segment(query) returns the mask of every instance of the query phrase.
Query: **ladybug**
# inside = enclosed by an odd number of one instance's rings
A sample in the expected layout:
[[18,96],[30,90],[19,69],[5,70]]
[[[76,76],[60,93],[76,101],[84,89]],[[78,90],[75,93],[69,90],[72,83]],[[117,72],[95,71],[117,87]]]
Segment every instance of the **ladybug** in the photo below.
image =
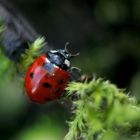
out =
[[78,55],[78,53],[74,55],[68,52],[67,48],[65,46],[65,49],[53,50],[51,50],[37,57],[28,69],[25,76],[25,81],[24,83],[25,91],[30,100],[37,103],[43,103],[54,100],[60,98],[65,89],[66,86],[70,78],[70,70],[71,72],[70,63],[70,59],[73,55],[74,56]]

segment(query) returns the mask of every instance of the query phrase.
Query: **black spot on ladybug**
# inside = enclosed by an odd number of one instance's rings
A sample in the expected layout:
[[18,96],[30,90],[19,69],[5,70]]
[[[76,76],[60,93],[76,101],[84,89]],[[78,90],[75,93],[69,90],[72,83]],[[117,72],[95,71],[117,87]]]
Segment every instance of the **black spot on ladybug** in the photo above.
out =
[[48,97],[47,97],[43,100],[48,101],[50,101],[53,100]]
[[64,80],[62,79],[57,83],[60,85],[62,85],[64,82]]
[[33,78],[34,75],[32,71],[30,74],[31,79],[32,78]]
[[49,83],[45,82],[44,84],[43,82],[43,87],[47,88],[51,88],[52,87]]

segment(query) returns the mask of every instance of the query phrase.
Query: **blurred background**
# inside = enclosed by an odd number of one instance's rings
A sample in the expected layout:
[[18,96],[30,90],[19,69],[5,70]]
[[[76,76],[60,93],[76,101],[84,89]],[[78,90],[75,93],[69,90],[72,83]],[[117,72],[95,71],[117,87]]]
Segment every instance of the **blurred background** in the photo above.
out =
[[[80,52],[80,55],[72,60],[72,65],[78,67],[82,70],[82,73],[91,74],[95,74],[100,77],[107,79],[116,84],[119,88],[123,88],[127,90],[139,100],[140,98],[140,24],[140,0],[58,0],[9,0],[22,14],[38,33],[45,36],[49,45],[55,48],[63,48],[66,42],[70,41],[70,50],[73,52]],[[0,139],[3,140],[62,140],[68,129],[66,120],[69,120],[71,115],[68,109],[62,104],[58,102],[53,102],[42,105],[31,103],[24,94],[23,85],[21,85],[19,76],[15,76],[14,80],[10,80],[7,74],[2,73],[3,66],[6,65],[1,55],[0,62],[1,77],[0,80]]]

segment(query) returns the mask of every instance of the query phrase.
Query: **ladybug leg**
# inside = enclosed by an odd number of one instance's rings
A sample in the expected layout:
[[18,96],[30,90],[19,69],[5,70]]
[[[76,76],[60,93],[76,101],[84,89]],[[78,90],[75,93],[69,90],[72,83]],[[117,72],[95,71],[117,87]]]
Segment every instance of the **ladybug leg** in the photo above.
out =
[[92,75],[92,79],[94,82],[97,78],[97,74],[93,73]]
[[86,83],[91,81],[95,81],[97,79],[97,75],[93,73],[92,75],[83,74],[79,79],[79,82],[84,82],[82,83],[86,82]]
[[80,69],[76,67],[71,67],[69,71],[70,75],[70,81],[74,81],[79,79],[81,75],[81,69]]
[[77,67],[71,67],[70,70],[71,71],[73,72],[76,71],[80,73],[81,71],[81,69]]

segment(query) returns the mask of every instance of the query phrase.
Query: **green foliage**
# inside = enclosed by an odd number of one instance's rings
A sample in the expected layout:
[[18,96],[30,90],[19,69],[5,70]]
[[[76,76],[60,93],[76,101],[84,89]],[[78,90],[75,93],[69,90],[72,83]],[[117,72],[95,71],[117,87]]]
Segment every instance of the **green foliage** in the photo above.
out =
[[[72,102],[74,116],[72,120],[68,123],[69,125],[69,131],[65,138],[63,139],[67,140],[94,140],[92,139],[101,140],[112,140],[123,139],[121,140],[128,139],[138,139],[140,134],[139,135],[140,129],[140,108],[137,102],[134,97],[131,97],[125,94],[125,91],[118,89],[115,85],[101,79],[95,79],[89,82],[80,83],[78,82],[73,82],[69,84],[67,88],[68,97],[74,96],[73,95],[78,97],[78,99],[73,101]],[[114,46],[111,53],[109,47],[108,51],[105,47],[102,51],[99,48],[99,53],[95,52],[95,56],[91,50],[91,56],[94,56],[95,63],[91,63],[91,57],[83,57],[85,62],[87,61],[85,69],[91,69],[96,67],[100,67],[106,69],[110,66],[111,67],[119,60],[114,50]],[[23,71],[26,71],[28,67],[40,53],[45,44],[44,37],[36,39],[36,41],[29,45],[29,49],[25,50],[25,54],[22,54],[21,59],[19,66]],[[12,75],[15,68],[13,63],[7,58],[0,49],[0,61],[1,59],[0,68],[0,75],[1,79],[0,83],[6,84],[3,81],[3,77],[6,72],[6,77],[11,77],[8,75]],[[111,3],[107,3],[107,7],[115,7],[112,13],[108,12],[102,3],[101,9],[101,15],[105,16],[108,21],[112,22],[118,22],[124,19],[126,15],[122,15],[120,19],[120,13],[117,7]],[[42,124],[42,128],[40,132],[39,131],[40,135],[44,135],[43,138],[47,136],[46,133],[46,128],[47,124]],[[111,56],[108,58],[112,58],[112,53],[115,59],[108,59],[104,60],[102,55],[104,51],[104,56]],[[28,134],[31,138],[32,127],[24,138],[28,140]],[[40,129],[39,125],[33,133],[33,137],[36,133],[38,137],[38,132]],[[4,31],[4,26],[0,26],[0,32]],[[121,46],[120,44],[115,46]],[[76,62],[79,64],[79,60]],[[103,13],[102,11],[107,11]],[[129,42],[128,40],[124,42]],[[136,48],[132,50],[137,50]],[[125,46],[129,46],[128,44]],[[87,54],[89,55],[89,51]],[[84,65],[83,61],[81,61]]]
[[0,33],[4,31],[5,27],[4,29],[4,26],[0,26]]
[[51,113],[45,116],[45,115],[40,116],[37,121],[37,122],[32,125],[29,126],[25,129],[20,132],[17,136],[13,138],[13,140],[17,139],[24,140],[62,140],[63,136],[64,136],[63,133],[64,129],[61,125],[63,124],[57,120],[54,120],[56,115],[53,116],[52,111],[49,112]]
[[39,56],[40,53],[41,55],[42,49],[45,45],[45,41],[44,37],[40,37],[38,38],[31,44],[29,44],[29,48],[27,50],[26,48],[25,54],[22,54],[20,64],[22,68],[26,71],[29,66],[34,60],[37,56]]
[[[108,81],[104,81],[101,79],[94,79],[93,81],[81,83],[79,82],[73,82],[69,84],[67,88],[68,96],[69,97],[73,96],[73,95],[78,97],[78,99],[72,102],[74,110],[73,109],[74,117],[68,124],[69,124],[69,131],[65,137],[64,140],[94,140],[92,139],[101,140],[114,140],[120,138],[130,135],[131,137],[135,135],[137,136],[140,129],[140,108],[137,102],[134,97],[130,97],[124,93],[124,91],[119,89],[113,84],[112,84]],[[134,129],[134,133],[133,131],[133,127],[138,129]]]
[[0,62],[1,60],[0,65],[0,76],[1,78],[5,76],[10,78],[13,73],[14,69],[14,65],[3,53],[1,49],[0,52]]

